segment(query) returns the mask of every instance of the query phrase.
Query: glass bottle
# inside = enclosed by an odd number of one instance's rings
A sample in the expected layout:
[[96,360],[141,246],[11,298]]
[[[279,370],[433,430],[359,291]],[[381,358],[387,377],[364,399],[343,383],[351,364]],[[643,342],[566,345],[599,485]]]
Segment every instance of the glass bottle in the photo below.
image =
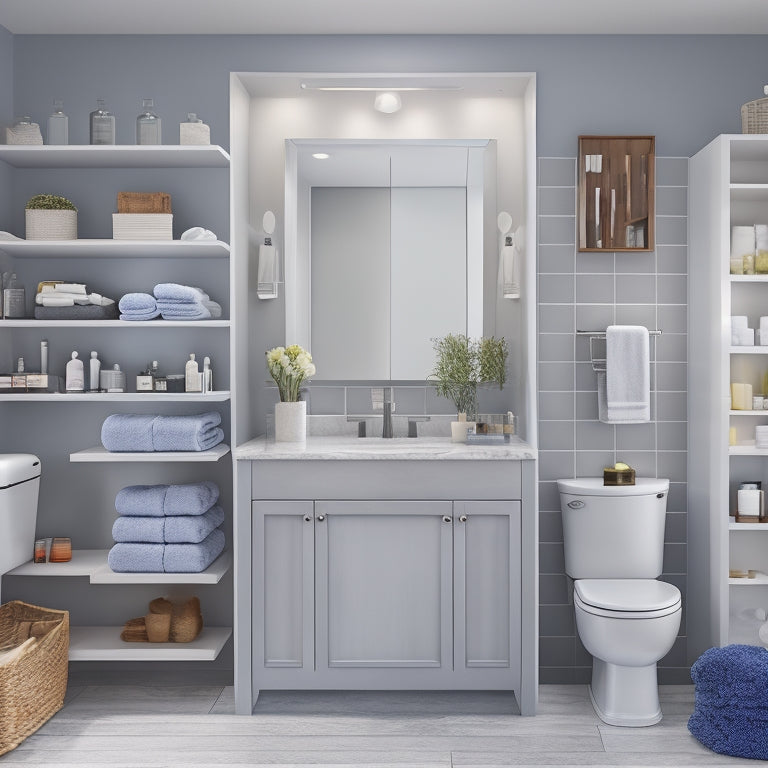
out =
[[90,144],[95,145],[115,145],[115,120],[114,115],[106,110],[104,99],[97,99],[97,109],[90,113]]
[[54,112],[49,116],[47,126],[47,136],[49,145],[68,145],[68,119],[67,115],[63,113],[63,102],[57,99],[54,103]]
[[142,106],[143,112],[137,116],[136,131],[136,143],[139,145],[157,145],[161,144],[161,120],[154,112],[153,99],[143,99]]

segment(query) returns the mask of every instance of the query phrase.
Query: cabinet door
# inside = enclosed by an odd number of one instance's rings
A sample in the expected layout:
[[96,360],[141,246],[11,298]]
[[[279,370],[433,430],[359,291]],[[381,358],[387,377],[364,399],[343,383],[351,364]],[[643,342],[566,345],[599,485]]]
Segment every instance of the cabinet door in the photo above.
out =
[[316,501],[317,589],[317,669],[350,668],[452,668],[452,502],[406,501]]
[[521,504],[517,501],[454,502],[454,608],[455,616],[454,661],[456,671],[492,668],[494,677],[500,669],[509,669],[513,675],[520,667],[520,613],[521,569],[520,547]]
[[254,676],[257,687],[269,682],[271,669],[277,668],[280,674],[277,679],[291,679],[291,670],[296,670],[296,674],[314,672],[314,526],[313,503],[309,501],[254,501],[252,505],[253,517],[253,654]]

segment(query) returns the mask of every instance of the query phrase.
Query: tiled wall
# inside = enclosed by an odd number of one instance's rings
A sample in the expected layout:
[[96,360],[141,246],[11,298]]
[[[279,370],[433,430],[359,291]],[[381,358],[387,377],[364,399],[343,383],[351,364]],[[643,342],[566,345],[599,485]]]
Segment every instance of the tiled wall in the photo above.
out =
[[[656,168],[656,251],[649,253],[578,253],[576,245],[576,160],[572,158],[540,158],[538,197],[539,230],[538,241],[539,336],[538,340],[540,480],[540,676],[542,683],[581,683],[589,681],[591,659],[576,635],[571,583],[564,573],[562,530],[556,481],[560,477],[597,476],[616,461],[624,461],[637,469],[638,475],[670,478],[670,487],[665,542],[663,579],[680,587],[685,605],[687,558],[686,544],[687,236],[687,186],[688,164],[687,158],[658,158]],[[651,423],[638,425],[609,425],[597,421],[596,375],[590,363],[588,338],[575,336],[575,330],[603,330],[611,324],[640,324],[664,332],[651,343],[652,374]],[[685,613],[678,638],[671,652],[660,662],[661,683],[690,683],[686,662]]]

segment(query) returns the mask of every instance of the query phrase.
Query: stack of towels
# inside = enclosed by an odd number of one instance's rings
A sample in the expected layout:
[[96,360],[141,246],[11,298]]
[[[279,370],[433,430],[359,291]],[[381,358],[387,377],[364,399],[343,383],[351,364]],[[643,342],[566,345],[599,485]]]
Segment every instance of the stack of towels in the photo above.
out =
[[695,707],[687,728],[700,742],[713,751],[728,755],[760,760],[768,760],[768,650],[756,646],[735,644],[707,649],[691,667],[691,677],[695,684]]
[[85,284],[68,283],[53,281],[47,281],[39,284],[35,299],[35,319],[114,319],[117,315],[115,300],[94,292],[89,292]]
[[101,440],[105,449],[111,452],[203,451],[211,449],[224,440],[224,432],[219,426],[222,417],[216,410],[196,415],[166,416],[138,414],[113,414],[107,417],[102,425]]
[[144,293],[130,293],[123,296],[119,303],[121,320],[135,321],[150,320],[160,316],[166,320],[203,320],[220,318],[222,313],[221,305],[211,300],[207,293],[200,288],[172,283],[162,283],[155,286],[152,295]]
[[768,425],[757,425],[755,428],[756,448],[768,448]]
[[218,505],[219,487],[210,480],[186,485],[169,485],[131,486],[121,489],[116,496],[115,507],[120,516],[115,522],[112,531],[115,543],[108,555],[108,565],[114,572],[183,573],[198,573],[208,568],[224,549],[225,536],[221,526],[224,521],[224,510]]

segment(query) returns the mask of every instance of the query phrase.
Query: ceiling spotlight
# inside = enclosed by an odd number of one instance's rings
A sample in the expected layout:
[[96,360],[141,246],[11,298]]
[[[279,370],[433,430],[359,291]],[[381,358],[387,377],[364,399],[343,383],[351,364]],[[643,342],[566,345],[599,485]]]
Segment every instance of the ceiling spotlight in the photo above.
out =
[[316,153],[313,153],[312,156],[314,159],[323,160],[327,159],[331,156],[328,153],[320,152]]
[[387,114],[397,112],[402,107],[401,98],[397,92],[381,92],[376,95],[374,103],[374,109],[380,112]]

